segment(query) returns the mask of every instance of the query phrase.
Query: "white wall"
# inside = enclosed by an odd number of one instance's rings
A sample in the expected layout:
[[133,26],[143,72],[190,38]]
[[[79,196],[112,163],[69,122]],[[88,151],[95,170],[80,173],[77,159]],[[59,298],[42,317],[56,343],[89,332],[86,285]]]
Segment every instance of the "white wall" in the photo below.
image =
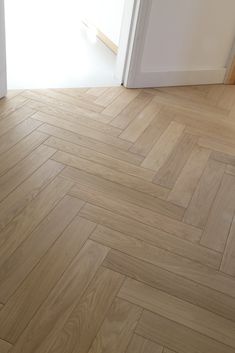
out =
[[136,43],[134,50],[139,59],[135,61],[135,69],[136,85],[147,84],[152,86],[159,85],[167,85],[207,83],[213,83],[222,82],[224,77],[226,65],[235,34],[235,0],[141,0],[145,7],[139,15],[146,18],[140,19],[141,27],[137,35]]
[[90,23],[96,27],[108,37],[112,42],[118,46],[122,19],[124,4],[125,0],[85,0],[85,10],[84,14],[89,23]]

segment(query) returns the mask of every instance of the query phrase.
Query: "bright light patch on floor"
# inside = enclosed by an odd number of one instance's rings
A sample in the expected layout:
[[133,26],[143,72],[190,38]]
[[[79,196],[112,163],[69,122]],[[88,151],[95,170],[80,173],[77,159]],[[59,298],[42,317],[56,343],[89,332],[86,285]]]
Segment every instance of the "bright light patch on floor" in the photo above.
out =
[[86,0],[6,0],[6,23],[7,57],[8,85],[9,89],[22,88],[74,87],[93,86],[105,86],[116,85],[119,83],[114,74],[115,70],[116,58],[114,54],[101,42],[97,40],[94,28],[87,29],[82,23],[86,6]]

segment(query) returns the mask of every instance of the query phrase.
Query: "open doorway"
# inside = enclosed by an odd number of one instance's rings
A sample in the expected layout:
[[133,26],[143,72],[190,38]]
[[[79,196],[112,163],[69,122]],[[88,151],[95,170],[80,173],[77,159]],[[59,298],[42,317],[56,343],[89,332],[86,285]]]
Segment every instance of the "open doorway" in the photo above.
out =
[[125,5],[125,0],[23,0],[6,0],[5,5],[8,85],[8,89],[37,88],[47,88],[113,86],[121,84],[121,76],[116,74],[119,40]]

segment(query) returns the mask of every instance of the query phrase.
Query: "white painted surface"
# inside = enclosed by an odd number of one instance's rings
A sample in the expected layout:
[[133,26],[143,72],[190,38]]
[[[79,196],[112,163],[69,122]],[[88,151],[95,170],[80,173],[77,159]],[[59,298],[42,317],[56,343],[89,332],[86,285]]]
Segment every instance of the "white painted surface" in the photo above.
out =
[[119,45],[119,40],[122,20],[124,4],[126,0],[84,0],[85,16],[89,23],[93,25],[106,35],[114,44]]
[[5,26],[4,21],[4,1],[2,0],[0,0],[0,98],[4,97],[6,93],[7,89],[6,76],[6,62],[5,43]]
[[131,66],[127,84],[130,87],[175,85],[213,83],[223,83],[228,57],[231,49],[235,34],[235,0],[141,0],[141,7],[139,17],[135,43],[134,44]]
[[115,77],[116,57],[103,43],[96,39],[93,33],[87,32],[85,27],[81,23],[83,15],[83,6],[86,0],[6,0],[6,26],[8,81],[8,85],[9,89],[21,88],[47,88],[112,86],[119,85],[120,81]]
[[119,47],[117,56],[117,60],[115,73],[117,78],[122,82],[123,82],[125,74],[129,64],[130,59],[127,55],[132,51],[128,50],[133,46],[133,39],[132,34],[133,36],[135,31],[136,19],[137,21],[136,14],[139,12],[135,10],[138,7],[139,1],[133,0],[125,0],[120,34]]

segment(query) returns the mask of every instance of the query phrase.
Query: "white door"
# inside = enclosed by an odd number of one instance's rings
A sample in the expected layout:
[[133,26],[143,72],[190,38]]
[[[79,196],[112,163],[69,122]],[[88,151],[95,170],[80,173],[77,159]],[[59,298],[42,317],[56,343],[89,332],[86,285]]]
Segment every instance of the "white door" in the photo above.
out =
[[7,91],[7,87],[6,70],[6,58],[5,39],[5,25],[4,6],[4,0],[0,0],[0,98],[4,97],[6,95]]
[[228,63],[228,59],[235,36],[235,0],[135,0],[139,5],[138,9],[136,27],[132,28],[133,36],[133,44],[129,51],[129,66],[126,70],[124,85],[129,88],[186,85],[223,83]]

